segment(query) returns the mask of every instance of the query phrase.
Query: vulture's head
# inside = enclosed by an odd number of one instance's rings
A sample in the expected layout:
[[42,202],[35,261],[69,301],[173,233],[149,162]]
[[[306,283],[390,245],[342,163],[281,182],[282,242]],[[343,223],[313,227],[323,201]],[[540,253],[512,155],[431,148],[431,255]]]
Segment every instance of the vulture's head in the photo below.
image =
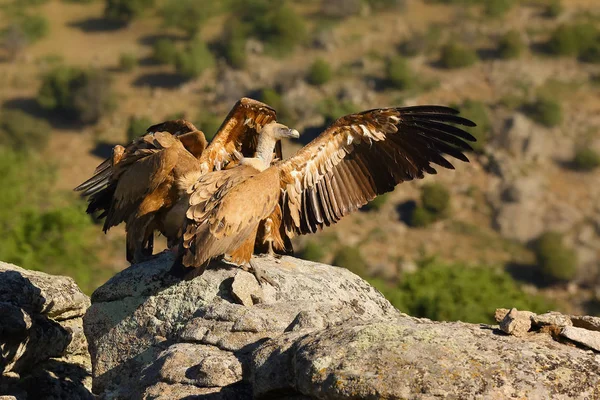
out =
[[268,136],[276,140],[287,138],[299,138],[299,132],[284,125],[276,122],[272,122],[265,125],[262,129],[260,133],[263,135]]

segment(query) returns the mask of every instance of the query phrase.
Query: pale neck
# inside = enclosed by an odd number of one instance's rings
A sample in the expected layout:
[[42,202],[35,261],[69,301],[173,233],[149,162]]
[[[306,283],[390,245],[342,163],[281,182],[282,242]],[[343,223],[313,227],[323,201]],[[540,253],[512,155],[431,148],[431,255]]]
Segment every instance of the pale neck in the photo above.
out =
[[276,140],[268,135],[260,135],[258,141],[256,153],[256,157],[262,160],[267,167],[271,164],[273,157],[273,152],[276,144]]

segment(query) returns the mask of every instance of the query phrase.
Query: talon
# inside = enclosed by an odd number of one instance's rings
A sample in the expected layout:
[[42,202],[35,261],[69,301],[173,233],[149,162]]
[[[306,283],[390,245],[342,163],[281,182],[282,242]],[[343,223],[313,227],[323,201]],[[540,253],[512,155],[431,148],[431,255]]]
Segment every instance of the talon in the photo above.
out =
[[257,264],[250,260],[247,265],[243,266],[244,270],[253,274],[261,286],[265,283],[267,283],[271,285],[271,286],[278,287],[277,283],[270,278],[268,276],[261,272],[261,268],[257,267]]

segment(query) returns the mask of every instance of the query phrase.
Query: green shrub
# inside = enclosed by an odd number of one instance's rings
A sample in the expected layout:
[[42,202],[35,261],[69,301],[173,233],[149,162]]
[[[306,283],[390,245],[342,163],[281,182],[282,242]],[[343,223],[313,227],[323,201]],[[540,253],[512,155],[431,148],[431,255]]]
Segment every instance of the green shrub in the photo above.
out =
[[415,82],[415,75],[407,61],[403,57],[395,56],[388,61],[386,68],[386,78],[390,85],[396,89],[405,90],[412,88]]
[[221,117],[220,119],[217,115],[209,113],[204,113],[198,118],[197,125],[198,129],[202,130],[207,140],[211,140],[215,135],[219,129],[223,121]]
[[532,295],[523,291],[510,275],[503,271],[499,271],[489,266],[466,266],[462,264],[448,264],[433,260],[420,262],[419,269],[414,273],[405,275],[402,281],[395,286],[391,286],[379,280],[369,281],[385,295],[396,308],[413,316],[429,318],[434,320],[449,321],[458,320],[475,323],[493,323],[495,308],[510,308],[514,307],[539,313],[544,313],[555,306],[543,296]]
[[445,45],[441,50],[440,65],[445,68],[452,69],[467,67],[475,64],[478,60],[477,52],[458,43],[452,42]]
[[269,105],[275,109],[280,109],[282,101],[281,96],[275,89],[270,88],[266,88],[261,91],[259,97],[261,101]]
[[409,218],[409,225],[413,227],[426,227],[432,223],[436,220],[435,216],[429,211],[425,208],[421,206],[417,206],[412,212]]
[[24,112],[19,110],[10,110],[6,109],[0,111],[0,147],[10,148],[16,151],[43,150],[46,146],[51,130],[50,125],[45,121],[32,117]]
[[324,117],[327,125],[341,117],[353,113],[358,112],[359,108],[354,104],[348,101],[341,101],[334,97],[325,97],[318,106],[318,110]]
[[148,9],[154,7],[154,0],[105,0],[105,7],[104,14],[107,19],[122,23],[128,23],[142,15]]
[[442,36],[442,30],[439,25],[431,24],[425,33],[416,33],[406,40],[401,43],[399,47],[399,50],[402,55],[409,57],[415,56],[423,53],[427,54],[435,50],[439,47]]
[[241,69],[245,67],[247,62],[246,43],[249,29],[247,25],[236,19],[231,19],[229,23],[226,25],[224,35],[222,41],[222,52],[229,65],[235,68]]
[[84,123],[93,123],[105,114],[113,110],[115,105],[115,99],[111,89],[110,80],[106,73],[94,69],[86,70],[74,67],[58,66],[43,76],[42,85],[39,91],[37,100],[41,107],[57,112],[63,117],[71,119],[76,119]]
[[500,40],[498,44],[498,52],[499,56],[503,59],[514,59],[519,57],[525,48],[525,44],[524,44],[520,34],[518,31],[513,30],[506,33]]
[[548,97],[539,97],[536,101],[526,106],[524,110],[529,117],[541,124],[548,127],[554,127],[559,125],[562,121],[563,117],[561,104],[557,101]]
[[600,166],[600,155],[596,151],[588,147],[576,149],[575,155],[573,161],[573,165],[575,169],[582,171],[590,171],[595,169]]
[[259,96],[259,100],[269,105],[277,111],[278,121],[289,125],[293,125],[294,120],[294,116],[292,111],[285,105],[280,94],[275,89],[267,88],[262,90]]
[[421,203],[425,209],[437,217],[443,217],[448,215],[450,207],[450,193],[443,185],[436,183],[429,184],[425,184],[421,189]]
[[325,256],[325,252],[322,246],[318,243],[314,241],[307,241],[304,247],[300,253],[299,257],[306,260],[317,262],[321,262]]
[[373,10],[378,11],[390,11],[396,9],[402,8],[405,4],[405,0],[364,0],[366,4],[368,4]]
[[145,133],[148,128],[153,125],[153,121],[148,118],[143,116],[141,117],[131,116],[129,120],[128,125],[126,132],[126,135],[128,143],[136,139]]
[[468,99],[458,107],[462,116],[476,122],[477,126],[469,129],[469,133],[475,137],[477,141],[475,142],[469,142],[475,153],[482,153],[489,139],[489,134],[492,128],[487,106],[481,102]]
[[27,40],[31,43],[35,42],[47,36],[50,29],[50,25],[48,20],[42,15],[24,15],[19,18],[19,25]]
[[[597,64],[600,63],[600,42],[597,42],[589,47],[581,51],[579,58],[582,62],[593,63]],[[597,39],[600,40],[600,35]]]
[[152,47],[152,59],[161,64],[175,64],[178,51],[174,43],[169,39],[165,38],[161,38],[154,43]]
[[44,4],[48,2],[48,0],[20,0],[20,3],[26,6],[36,6]]
[[130,72],[134,70],[137,66],[138,65],[138,61],[136,56],[130,53],[123,53],[120,55],[119,62],[119,66],[122,71],[126,72]]
[[541,235],[536,241],[534,250],[535,250],[537,262],[545,279],[550,282],[561,282],[573,280],[577,272],[577,257],[575,252],[564,245],[562,235],[556,232],[548,232]]
[[95,0],[62,0],[63,2],[68,3],[76,3],[87,4],[97,1]]
[[198,77],[206,70],[213,67],[215,64],[215,60],[213,55],[208,48],[205,42],[198,39],[196,39],[189,44],[184,51],[178,53],[176,59],[176,68],[178,73],[185,77],[190,78]]
[[0,260],[14,263],[24,268],[40,270],[53,274],[68,275],[73,276],[85,292],[89,293],[101,282],[109,277],[112,271],[99,268],[96,264],[96,243],[92,238],[97,229],[85,212],[85,205],[81,202],[65,204],[65,200],[61,198],[60,206],[55,205],[58,201],[56,192],[52,191],[55,171],[38,158],[0,148],[0,185],[3,189],[0,198]]
[[277,55],[285,55],[293,51],[295,47],[305,41],[307,37],[307,29],[304,21],[286,1],[255,0],[250,2],[243,0],[232,1],[232,8],[239,17],[242,22],[246,23],[249,29],[249,35],[256,37],[265,43],[268,51]]
[[450,208],[450,192],[441,184],[434,183],[424,185],[421,189],[421,205],[416,207],[412,212],[409,218],[409,225],[413,227],[426,227],[432,223],[448,216]]
[[513,4],[513,0],[488,0],[483,4],[485,4],[484,9],[486,16],[493,18],[498,18],[503,16],[512,8]]
[[384,194],[379,195],[362,207],[363,210],[368,211],[377,211],[381,209],[387,202],[389,199],[389,194],[386,193]]
[[563,11],[561,0],[550,0],[550,2],[547,7],[546,10],[546,15],[551,18],[555,18],[561,15]]
[[215,1],[179,0],[168,0],[161,10],[161,15],[166,26],[181,29],[189,35],[194,36],[200,29],[205,21],[217,13],[219,3]]
[[367,264],[365,260],[364,260],[358,247],[352,246],[343,246],[336,252],[332,264],[334,265],[345,268],[354,273],[363,277],[367,276]]
[[590,23],[582,23],[571,25],[563,25],[557,28],[553,33],[548,43],[547,47],[551,54],[565,56],[581,56],[589,49],[597,45],[600,35],[597,27]]
[[330,81],[333,75],[332,70],[328,62],[323,59],[319,58],[312,64],[308,72],[307,76],[307,80],[310,84],[318,86],[322,85]]

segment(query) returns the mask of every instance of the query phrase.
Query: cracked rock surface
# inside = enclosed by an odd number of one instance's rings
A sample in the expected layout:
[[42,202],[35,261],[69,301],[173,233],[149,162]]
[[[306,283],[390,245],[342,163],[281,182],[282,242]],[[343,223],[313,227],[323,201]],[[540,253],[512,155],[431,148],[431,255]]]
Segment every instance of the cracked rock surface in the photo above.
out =
[[91,301],[77,286],[71,277],[54,276],[39,272],[26,270],[10,264],[0,262],[0,379],[0,395],[11,395],[19,400],[28,399],[91,399],[91,363],[84,334],[82,318]]
[[208,268],[202,276],[188,281],[174,280],[167,273],[173,260],[169,254],[163,254],[153,260],[133,266],[117,275],[94,293],[91,306],[83,322],[92,357],[94,393],[105,399],[171,399],[194,398],[220,399],[353,399],[432,398],[600,398],[600,356],[592,351],[556,342],[549,333],[525,333],[519,337],[465,323],[443,323],[410,317],[397,311],[368,283],[344,269],[291,258],[254,258],[253,263],[269,283],[255,284],[253,275],[236,268]]

